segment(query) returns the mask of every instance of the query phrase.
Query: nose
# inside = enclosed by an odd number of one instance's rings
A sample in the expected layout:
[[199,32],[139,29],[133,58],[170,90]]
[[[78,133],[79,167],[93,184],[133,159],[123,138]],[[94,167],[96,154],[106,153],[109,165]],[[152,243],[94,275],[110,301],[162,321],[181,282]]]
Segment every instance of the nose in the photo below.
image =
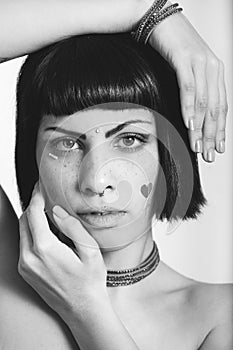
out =
[[89,152],[83,160],[80,167],[79,172],[79,190],[84,194],[90,196],[99,195],[100,197],[104,195],[105,191],[113,193],[116,189],[117,185],[117,179],[114,173],[114,165],[115,161],[113,159],[109,160],[106,159],[103,154],[98,153],[94,152]]

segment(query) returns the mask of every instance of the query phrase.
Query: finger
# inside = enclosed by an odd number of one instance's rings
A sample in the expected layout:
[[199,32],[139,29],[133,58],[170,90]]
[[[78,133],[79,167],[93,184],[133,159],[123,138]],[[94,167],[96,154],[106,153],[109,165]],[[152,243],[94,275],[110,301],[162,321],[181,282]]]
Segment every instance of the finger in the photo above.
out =
[[206,66],[205,59],[198,57],[193,64],[193,72],[195,80],[195,108],[194,112],[195,114],[193,126],[190,130],[189,134],[190,142],[191,149],[195,152],[203,152],[203,127],[204,119],[206,114],[207,106],[207,91],[206,70]]
[[27,217],[28,222],[31,233],[34,248],[41,250],[40,248],[47,246],[56,241],[56,237],[51,233],[49,226],[44,210],[45,205],[44,199],[40,191],[39,184],[37,183],[34,188],[31,199],[30,203],[26,211]]
[[20,243],[20,253],[31,250],[32,244],[32,238],[31,236],[27,218],[25,211],[21,216],[19,220],[19,225]]
[[192,123],[194,116],[195,93],[195,84],[193,72],[191,66],[187,64],[188,65],[183,65],[177,69],[176,74],[177,72],[177,77],[180,90],[181,107],[183,119],[185,124],[187,128],[191,129],[193,128]]
[[206,70],[208,89],[208,107],[206,112],[204,129],[203,136],[203,144],[204,154],[203,152],[204,159],[210,162],[214,161],[215,157],[215,145],[216,137],[217,123],[219,116],[219,72],[218,61],[215,57],[211,57],[208,61]]
[[32,250],[32,240],[26,214],[25,211],[21,216],[19,220],[19,224],[20,242],[19,256],[18,267],[18,271],[20,275],[25,276],[25,266],[27,266],[27,262],[29,257]]
[[74,217],[70,215],[61,207],[56,205],[52,210],[54,219],[58,226],[64,234],[72,240],[76,248],[78,254],[81,260],[84,260],[91,257],[95,254],[100,255],[99,247],[97,243],[84,228],[79,220]]
[[211,112],[208,112],[206,118],[205,116],[204,127],[203,146],[203,159],[207,161],[208,162],[213,162],[215,159],[215,137],[216,133],[217,121],[214,121],[210,113]]
[[219,115],[217,123],[216,138],[215,145],[216,143],[216,149],[219,153],[223,153],[225,150],[225,136],[226,120],[228,107],[227,104],[227,100],[225,83],[224,74],[224,67],[222,62],[220,62],[219,69]]

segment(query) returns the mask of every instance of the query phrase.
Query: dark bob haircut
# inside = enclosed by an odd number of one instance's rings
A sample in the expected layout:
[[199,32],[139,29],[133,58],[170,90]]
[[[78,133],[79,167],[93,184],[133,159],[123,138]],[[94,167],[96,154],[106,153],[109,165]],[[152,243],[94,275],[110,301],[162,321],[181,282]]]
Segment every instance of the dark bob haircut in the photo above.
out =
[[[23,211],[28,206],[34,185],[39,177],[35,154],[37,134],[42,117],[50,114],[56,117],[73,114],[86,108],[105,103],[114,102],[135,103],[159,112],[176,129],[185,146],[191,166],[191,173],[187,171],[184,159],[183,153],[177,150],[173,139],[166,128],[160,128],[159,132],[165,134],[168,141],[164,143],[158,137],[158,146],[160,162],[162,170],[157,182],[155,193],[157,200],[153,209],[160,220],[183,219],[196,218],[202,207],[206,202],[201,189],[197,158],[196,154],[190,150],[187,130],[184,125],[181,114],[179,92],[175,73],[158,53],[150,47],[138,44],[127,34],[105,34],[101,35],[93,35],[75,36],[49,46],[28,56],[21,69],[18,80],[17,89],[16,154],[15,152],[17,182]],[[160,192],[166,187],[166,194],[164,200],[160,200]],[[187,197],[191,189],[191,198]],[[164,182],[162,186],[160,180]]]

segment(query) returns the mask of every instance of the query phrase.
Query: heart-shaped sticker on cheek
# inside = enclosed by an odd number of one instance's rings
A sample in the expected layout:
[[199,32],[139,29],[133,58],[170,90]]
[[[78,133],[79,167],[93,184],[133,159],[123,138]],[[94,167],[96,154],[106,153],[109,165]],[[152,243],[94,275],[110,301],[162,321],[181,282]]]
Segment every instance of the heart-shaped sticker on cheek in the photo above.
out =
[[152,189],[152,183],[150,183],[147,185],[145,184],[141,186],[141,191],[142,195],[146,198],[148,197]]

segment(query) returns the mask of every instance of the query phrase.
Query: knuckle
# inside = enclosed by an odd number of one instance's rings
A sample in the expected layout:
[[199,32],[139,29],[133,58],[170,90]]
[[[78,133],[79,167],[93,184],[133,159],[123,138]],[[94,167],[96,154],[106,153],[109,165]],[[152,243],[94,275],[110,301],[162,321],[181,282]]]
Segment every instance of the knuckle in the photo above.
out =
[[195,128],[195,132],[198,134],[202,133],[202,127],[203,126],[199,125],[196,124]]
[[206,62],[206,55],[202,52],[196,54],[194,59],[196,63],[201,64],[205,64]]
[[226,116],[228,112],[228,104],[227,103],[225,104],[224,105],[219,107],[220,113],[222,115]]
[[184,82],[181,87],[182,90],[187,93],[195,93],[195,84],[192,82]]
[[46,260],[46,257],[50,256],[51,248],[50,244],[47,242],[36,242],[33,246],[33,250],[36,256],[43,260]]
[[27,218],[31,218],[34,214],[35,212],[35,208],[33,204],[30,204],[27,208],[25,212],[26,214]]
[[202,110],[206,110],[208,105],[207,97],[205,96],[203,96],[199,98],[198,99],[196,104],[198,109],[202,111]]
[[188,103],[190,104],[186,104],[183,106],[184,110],[185,113],[190,112],[193,114],[194,110],[194,104],[192,104]]
[[215,136],[213,135],[204,135],[204,141],[208,143],[213,143],[215,140]]
[[216,120],[221,116],[226,116],[226,115],[228,111],[228,105],[226,104],[224,105],[218,105],[210,109],[210,113],[212,118],[214,119],[212,120]]
[[213,120],[215,121],[219,118],[220,112],[220,106],[215,106],[215,107],[210,109],[210,114]]
[[93,263],[94,260],[99,258],[99,253],[98,249],[90,248],[88,248],[87,255],[88,260]]
[[208,64],[213,68],[215,69],[219,67],[219,61],[217,57],[213,56],[211,56],[208,60]]

